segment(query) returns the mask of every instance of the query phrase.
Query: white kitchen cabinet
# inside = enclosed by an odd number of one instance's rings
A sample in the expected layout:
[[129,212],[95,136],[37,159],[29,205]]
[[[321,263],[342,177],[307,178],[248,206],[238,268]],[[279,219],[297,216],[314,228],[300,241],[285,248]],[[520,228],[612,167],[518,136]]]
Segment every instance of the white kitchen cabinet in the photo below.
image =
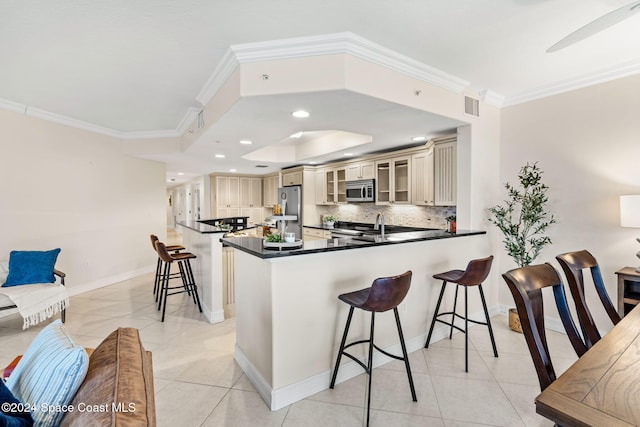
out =
[[243,208],[253,208],[262,207],[262,178],[246,177],[240,177],[240,206]]
[[283,186],[298,185],[303,185],[303,174],[302,170],[294,170],[296,171],[283,172],[282,177],[282,182]]
[[263,206],[271,208],[278,203],[278,196],[277,191],[279,187],[279,174],[271,175],[263,177]]
[[413,205],[430,206],[434,206],[434,164],[433,147],[422,152],[412,155],[411,160],[412,194],[411,199]]
[[346,181],[350,181],[364,179],[373,179],[375,176],[375,167],[373,161],[365,161],[347,165],[345,170],[346,172]]
[[411,160],[410,156],[403,156],[400,157],[375,161],[376,183],[376,204],[386,205],[399,204],[411,204]]
[[447,140],[449,141],[436,143],[433,148],[434,150],[434,204],[437,206],[455,206],[457,202],[457,184],[456,180],[457,172],[457,163],[456,140]]

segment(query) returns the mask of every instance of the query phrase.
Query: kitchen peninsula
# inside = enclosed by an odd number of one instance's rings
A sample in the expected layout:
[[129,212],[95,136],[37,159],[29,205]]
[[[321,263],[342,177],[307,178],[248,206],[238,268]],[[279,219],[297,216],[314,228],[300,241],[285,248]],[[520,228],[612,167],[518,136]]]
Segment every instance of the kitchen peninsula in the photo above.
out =
[[[412,269],[413,279],[409,293],[399,308],[408,351],[420,350],[425,344],[428,320],[433,315],[440,285],[432,278],[433,274],[455,268],[464,268],[470,259],[490,256],[488,239],[483,231],[460,231],[451,234],[443,230],[425,230],[412,233],[401,233],[365,240],[350,238],[305,241],[301,248],[281,251],[262,248],[261,238],[243,237],[222,239],[223,245],[235,249],[236,335],[235,359],[271,409],[276,410],[328,388],[331,370],[336,356],[348,308],[337,299],[339,294],[369,287],[375,278],[400,274]],[[394,354],[401,353],[392,311],[377,316],[376,344]],[[350,339],[364,338],[368,333],[369,313],[360,312],[353,315]],[[362,373],[361,367],[348,360],[339,371],[338,383]],[[470,317],[483,316],[479,303],[470,307]],[[440,339],[449,334],[445,327],[435,330],[434,339]],[[377,353],[374,366],[391,360]],[[366,346],[353,351],[357,357],[364,358]],[[452,295],[448,295],[445,304],[452,305]]]
[[232,273],[233,253],[229,248],[223,248],[220,238],[227,232],[252,228],[247,222],[247,217],[228,217],[201,221],[187,220],[177,223],[181,228],[183,244],[198,257],[191,262],[196,282],[198,286],[204,315],[210,323],[218,323],[233,315],[233,290],[228,289],[231,281],[227,274]]

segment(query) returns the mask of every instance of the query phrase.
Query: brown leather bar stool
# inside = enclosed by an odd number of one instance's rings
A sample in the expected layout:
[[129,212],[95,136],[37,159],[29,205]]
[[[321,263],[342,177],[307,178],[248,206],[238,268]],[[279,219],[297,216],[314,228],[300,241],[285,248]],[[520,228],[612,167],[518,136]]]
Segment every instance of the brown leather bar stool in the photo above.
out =
[[[191,259],[198,258],[194,254],[187,252],[183,252],[172,254],[168,252],[165,245],[161,242],[157,240],[156,245],[156,249],[160,258],[164,264],[162,276],[162,281],[159,292],[159,302],[158,309],[162,308],[162,322],[164,321],[166,309],[166,301],[168,296],[187,292],[198,306],[200,313],[202,310],[190,262]],[[170,274],[171,265],[175,260],[178,264],[182,281],[182,286],[169,286],[170,279],[178,278]]]
[[[350,305],[349,313],[333,373],[330,385],[331,390],[334,387],[342,355],[349,357],[361,366],[368,375],[367,400],[367,427],[369,423],[372,375],[373,365],[373,347],[388,357],[404,361],[413,401],[417,401],[415,390],[397,307],[403,301],[410,287],[412,272],[408,271],[400,275],[375,279],[371,287],[356,291],[339,295],[340,300]],[[387,311],[393,309],[403,355],[402,357],[390,354],[374,344],[374,335],[375,313]],[[371,312],[370,335],[368,340],[359,340],[345,345],[354,310],[354,307]],[[350,347],[361,343],[369,343],[368,361],[367,365],[344,350]]]
[[[156,270],[153,293],[156,295],[156,303],[158,300],[158,293],[162,279],[162,261],[158,255]],[[177,253],[185,249],[185,247],[181,245],[170,245],[165,247],[167,251]],[[156,242],[159,240],[157,236],[151,233],[150,238],[151,242],[154,252],[158,253],[157,252],[156,247]]]
[[[435,279],[443,280],[441,291],[438,300],[425,345],[425,349],[428,347],[436,321],[442,323],[451,327],[449,337],[451,340],[454,328],[465,334],[465,372],[468,372],[468,322],[484,325],[488,327],[489,332],[495,358],[498,357],[497,349],[482,287],[482,283],[488,276],[494,256],[490,256],[486,258],[473,260],[469,262],[466,270],[453,270],[434,275]],[[467,291],[469,286],[478,286],[479,291],[485,315],[486,322],[482,322],[474,320],[468,318],[468,293]],[[453,311],[438,313],[443,297],[446,288],[447,282],[456,283],[456,287],[454,301]],[[459,286],[464,286],[465,298],[465,307],[464,316],[457,314],[456,309]],[[456,317],[465,320],[465,325],[464,330],[454,324]],[[451,323],[440,319],[439,316],[451,315]]]

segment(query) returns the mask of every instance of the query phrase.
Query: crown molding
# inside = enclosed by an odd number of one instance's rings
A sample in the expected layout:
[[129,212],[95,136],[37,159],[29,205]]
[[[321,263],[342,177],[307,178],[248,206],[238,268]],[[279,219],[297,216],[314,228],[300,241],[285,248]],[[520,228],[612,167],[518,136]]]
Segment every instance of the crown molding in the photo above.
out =
[[537,88],[506,99],[502,106],[507,107],[567,92],[626,77],[640,73],[640,61],[634,61],[601,70],[597,72],[583,75],[578,77],[559,81],[553,84]]
[[229,48],[236,56],[238,63],[288,59],[333,54],[348,54],[399,72],[456,93],[460,93],[468,86],[469,82],[420,62],[409,57],[377,44],[350,32],[343,32],[317,36],[293,38],[237,45],[233,45]]
[[485,90],[480,92],[480,97],[482,101],[489,105],[499,108],[503,106],[505,100],[504,96],[491,90]]
[[225,52],[222,59],[209,78],[197,96],[196,99],[201,105],[206,106],[213,98],[220,88],[221,88],[231,75],[239,64],[237,57],[231,48]]
[[32,117],[41,119],[79,129],[104,135],[116,138],[122,138],[122,133],[114,130],[72,118],[36,108],[28,106],[25,106],[25,115]]
[[22,114],[26,114],[26,105],[18,103],[4,99],[0,99],[0,108],[18,113]]

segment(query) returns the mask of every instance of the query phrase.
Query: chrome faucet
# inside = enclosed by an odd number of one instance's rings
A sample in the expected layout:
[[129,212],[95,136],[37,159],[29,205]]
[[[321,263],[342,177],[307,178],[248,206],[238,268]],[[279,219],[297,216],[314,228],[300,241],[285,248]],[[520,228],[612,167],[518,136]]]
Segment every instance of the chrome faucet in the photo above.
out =
[[380,212],[378,212],[376,218],[374,226],[374,230],[379,230],[380,228],[382,238],[384,238],[385,234],[384,215]]

